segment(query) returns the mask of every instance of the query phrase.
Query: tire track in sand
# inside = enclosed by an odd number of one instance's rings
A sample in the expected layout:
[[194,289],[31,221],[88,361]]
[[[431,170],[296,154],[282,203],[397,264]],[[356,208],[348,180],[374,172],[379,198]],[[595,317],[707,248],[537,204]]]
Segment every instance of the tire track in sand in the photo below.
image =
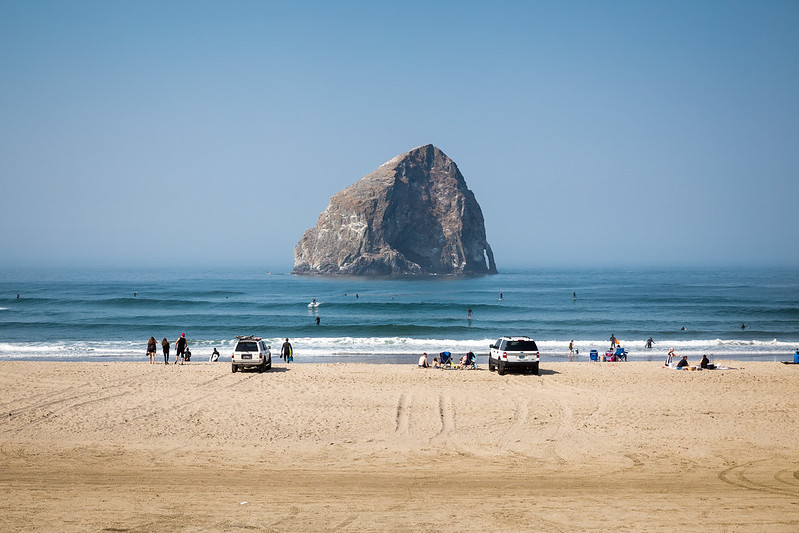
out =
[[[782,484],[780,485],[771,485],[761,481],[756,481],[751,478],[756,474],[754,466],[760,463],[773,460],[773,458],[766,458],[737,465],[724,469],[718,473],[718,478],[723,482],[739,488],[760,492],[786,496],[793,498],[799,497],[799,485],[783,480],[781,475],[791,470],[781,470],[772,475],[772,479]],[[796,478],[799,478],[799,471],[794,471],[792,475]]]
[[399,438],[405,440],[409,439],[409,425],[410,411],[413,397],[411,393],[403,392],[399,396],[396,412],[396,422],[394,435]]

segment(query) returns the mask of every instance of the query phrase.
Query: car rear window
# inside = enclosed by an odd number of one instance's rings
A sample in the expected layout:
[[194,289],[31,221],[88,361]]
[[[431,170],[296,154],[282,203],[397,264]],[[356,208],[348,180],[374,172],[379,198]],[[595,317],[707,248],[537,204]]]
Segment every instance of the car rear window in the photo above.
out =
[[538,351],[537,345],[534,341],[530,340],[519,340],[517,341],[509,340],[505,348],[506,351],[522,351],[526,352],[531,351]]
[[236,351],[245,352],[257,352],[258,350],[257,343],[255,342],[245,341],[247,342],[239,342],[238,347],[237,345]]

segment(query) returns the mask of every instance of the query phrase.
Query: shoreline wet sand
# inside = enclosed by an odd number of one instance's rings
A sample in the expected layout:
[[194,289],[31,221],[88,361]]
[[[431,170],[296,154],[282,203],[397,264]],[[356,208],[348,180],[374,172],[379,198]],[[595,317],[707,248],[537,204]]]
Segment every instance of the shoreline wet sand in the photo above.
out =
[[356,363],[275,365],[271,373],[231,373],[228,365],[194,362],[183,366],[112,362],[106,363],[0,361],[0,451],[3,465],[0,469],[0,531],[63,531],[242,531],[256,529],[280,531],[692,530],[705,531],[795,531],[799,525],[799,397],[796,393],[799,366],[760,362],[726,361],[734,370],[689,372],[664,369],[658,363],[632,362],[622,364],[542,363],[541,375],[499,375],[487,371],[423,370],[410,365]]

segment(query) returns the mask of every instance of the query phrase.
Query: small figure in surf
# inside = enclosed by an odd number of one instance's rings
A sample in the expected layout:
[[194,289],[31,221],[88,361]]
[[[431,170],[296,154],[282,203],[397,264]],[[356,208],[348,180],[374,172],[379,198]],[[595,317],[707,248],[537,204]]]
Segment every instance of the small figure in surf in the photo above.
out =
[[293,361],[293,350],[288,338],[286,338],[281,348],[281,359],[285,360],[286,364]]
[[747,327],[745,325],[742,321],[740,328],[743,330]]
[[499,295],[499,300],[503,300],[503,292],[500,292]]
[[577,291],[573,292],[573,300],[576,300],[577,299],[576,292]]
[[467,315],[467,319],[470,320],[471,320],[472,316],[472,309],[470,308],[468,308]]
[[574,340],[572,339],[568,345],[570,353],[570,357],[573,357],[574,355]]
[[650,336],[645,345],[646,348],[650,349],[654,346],[653,345],[655,342],[651,336]]
[[613,349],[615,349],[616,345],[618,342],[614,334],[611,334],[610,339],[609,339],[611,344],[610,348]]
[[320,323],[320,317],[318,316],[317,315],[315,319],[316,325],[319,325]]

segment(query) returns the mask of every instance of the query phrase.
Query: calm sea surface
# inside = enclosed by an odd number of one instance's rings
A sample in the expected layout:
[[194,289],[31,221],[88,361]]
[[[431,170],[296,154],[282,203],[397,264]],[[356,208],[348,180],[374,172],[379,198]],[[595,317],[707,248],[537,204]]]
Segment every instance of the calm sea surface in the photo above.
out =
[[[612,332],[629,351],[631,360],[661,360],[670,346],[693,359],[698,355],[743,360],[789,360],[799,345],[799,269],[756,269],[580,270],[546,269],[504,272],[498,275],[467,279],[383,280],[354,278],[334,279],[301,277],[255,270],[215,271],[135,270],[47,271],[0,271],[0,359],[117,360],[143,360],[148,337],[175,339],[184,331],[195,359],[206,360],[213,347],[228,356],[236,334],[256,334],[279,346],[285,336],[293,342],[297,362],[336,361],[410,362],[420,353],[473,351],[484,356],[491,341],[504,334],[526,334],[537,340],[544,361],[568,359],[568,342],[573,339],[583,361],[591,348],[605,350]],[[656,342],[652,350],[643,347],[650,335]],[[307,307],[314,297],[321,304],[314,310]]]

